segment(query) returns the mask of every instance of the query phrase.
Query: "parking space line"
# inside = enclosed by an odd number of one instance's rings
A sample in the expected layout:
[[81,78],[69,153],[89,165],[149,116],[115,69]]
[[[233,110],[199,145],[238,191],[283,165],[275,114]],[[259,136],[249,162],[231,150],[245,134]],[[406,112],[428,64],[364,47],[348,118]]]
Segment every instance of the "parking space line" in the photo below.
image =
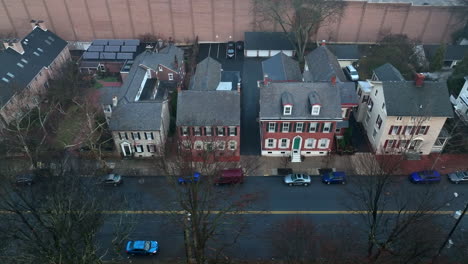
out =
[[218,42],[217,47],[217,58],[219,58],[219,51],[220,45]]
[[208,56],[206,57],[210,57],[211,49],[211,42],[209,45]]

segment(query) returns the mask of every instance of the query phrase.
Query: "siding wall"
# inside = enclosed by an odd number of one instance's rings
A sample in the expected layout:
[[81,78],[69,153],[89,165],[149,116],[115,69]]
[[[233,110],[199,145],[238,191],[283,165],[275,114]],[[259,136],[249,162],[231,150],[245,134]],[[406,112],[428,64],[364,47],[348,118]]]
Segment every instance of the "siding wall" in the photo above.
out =
[[[29,22],[32,18],[46,21],[47,27],[63,38],[70,41],[89,41],[96,38],[137,38],[140,34],[149,33],[166,37],[172,37],[180,43],[198,36],[200,41],[221,42],[243,39],[244,31],[279,30],[278,25],[259,25],[254,22],[255,13],[251,0],[40,0],[0,0],[0,33],[12,32],[21,38],[31,30]],[[435,43],[448,42],[451,33],[461,26],[457,22],[457,16],[451,14],[451,7],[429,6],[415,6],[405,3],[369,3],[361,1],[349,1],[343,17],[334,23],[322,27],[316,39],[340,42],[376,42],[380,32],[404,33],[425,43]]]

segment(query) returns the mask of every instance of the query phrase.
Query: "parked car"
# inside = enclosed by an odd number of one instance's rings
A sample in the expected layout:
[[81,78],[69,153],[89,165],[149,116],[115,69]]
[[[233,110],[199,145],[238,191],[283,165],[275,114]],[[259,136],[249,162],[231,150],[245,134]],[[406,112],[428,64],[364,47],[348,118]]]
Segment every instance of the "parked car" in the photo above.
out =
[[236,168],[232,169],[228,169],[222,170],[218,176],[214,179],[214,183],[215,185],[226,184],[234,184],[243,183],[244,179],[244,174],[242,169],[240,168]]
[[110,185],[117,186],[123,183],[123,181],[121,175],[117,174],[108,174],[102,178],[100,183],[104,185]]
[[336,184],[334,183],[341,184],[346,184],[346,177],[344,172],[341,172],[329,171],[327,172],[321,173],[322,182],[328,184]]
[[199,172],[195,172],[192,176],[182,176],[178,178],[178,182],[179,184],[194,183],[198,182],[200,178],[200,174]]
[[154,255],[158,253],[159,251],[159,246],[157,241],[150,241],[136,240],[134,241],[128,241],[126,247],[126,253],[132,255]]
[[409,178],[412,183],[436,183],[440,182],[441,178],[441,177],[438,171],[432,170],[425,170],[427,171],[423,171],[415,172],[411,173],[410,177]]
[[235,55],[235,43],[232,41],[228,42],[227,45],[226,54],[227,58],[233,58]]
[[289,174],[284,177],[284,183],[290,186],[297,185],[307,186],[310,185],[311,181],[311,179],[309,175],[305,174]]
[[244,42],[242,41],[237,41],[236,43],[236,47],[238,51],[240,51],[244,50]]
[[453,183],[457,183],[455,184],[462,183],[468,183],[468,171],[456,171],[458,172],[450,173],[448,175],[448,179]]
[[34,183],[36,178],[34,173],[32,172],[27,172],[29,173],[24,173],[16,175],[15,183],[17,186],[28,185],[30,186],[31,185]]
[[357,81],[359,80],[359,76],[357,70],[351,65],[349,65],[344,68],[344,71],[348,77],[351,81]]

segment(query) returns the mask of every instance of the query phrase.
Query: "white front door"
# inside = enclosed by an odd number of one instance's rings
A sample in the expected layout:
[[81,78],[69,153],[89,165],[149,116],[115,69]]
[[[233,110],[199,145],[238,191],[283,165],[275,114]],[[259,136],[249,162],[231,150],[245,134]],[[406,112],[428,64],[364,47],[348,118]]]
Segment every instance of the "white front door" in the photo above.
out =
[[132,154],[132,149],[129,143],[125,142],[121,144],[121,147],[123,156],[131,156]]

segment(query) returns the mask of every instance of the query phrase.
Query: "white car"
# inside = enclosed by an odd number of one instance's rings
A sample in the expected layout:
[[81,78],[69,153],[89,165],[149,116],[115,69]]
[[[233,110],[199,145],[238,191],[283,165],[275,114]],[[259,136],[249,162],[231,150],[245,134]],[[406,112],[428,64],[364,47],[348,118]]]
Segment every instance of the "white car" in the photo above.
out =
[[347,65],[344,70],[346,74],[352,82],[353,81],[357,81],[359,80],[359,76],[357,71],[356,70],[352,65]]

